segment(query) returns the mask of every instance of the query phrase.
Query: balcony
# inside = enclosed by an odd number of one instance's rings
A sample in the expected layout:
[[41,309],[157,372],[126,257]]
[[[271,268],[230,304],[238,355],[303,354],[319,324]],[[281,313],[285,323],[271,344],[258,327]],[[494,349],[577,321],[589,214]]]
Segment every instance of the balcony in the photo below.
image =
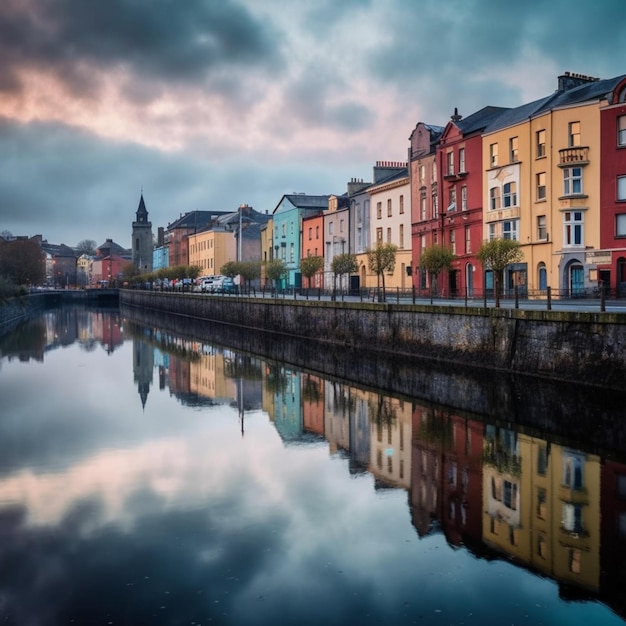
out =
[[463,179],[467,177],[467,171],[452,172],[454,171],[447,171],[443,176],[444,180],[449,181],[458,181]]
[[588,164],[588,155],[589,147],[572,147],[559,150],[559,167],[566,167],[574,165],[578,165],[580,166]]

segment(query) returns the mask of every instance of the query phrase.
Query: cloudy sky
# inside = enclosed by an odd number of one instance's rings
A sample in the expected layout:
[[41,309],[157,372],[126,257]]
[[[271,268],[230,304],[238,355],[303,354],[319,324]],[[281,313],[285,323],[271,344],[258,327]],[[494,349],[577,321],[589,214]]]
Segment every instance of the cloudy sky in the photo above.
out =
[[466,116],[486,105],[516,106],[555,91],[557,76],[565,70],[606,78],[626,74],[626,31],[620,18],[624,0],[599,0],[572,4],[571,0],[124,0],[0,0],[0,230],[17,235],[41,235],[50,242],[74,245],[85,238],[101,243],[108,237],[129,248],[132,225],[142,189],[154,232],[190,210],[235,210],[242,202],[271,213],[284,193],[343,193],[350,177],[370,180],[375,160],[405,160],[410,132],[419,120],[444,126],[455,106]]

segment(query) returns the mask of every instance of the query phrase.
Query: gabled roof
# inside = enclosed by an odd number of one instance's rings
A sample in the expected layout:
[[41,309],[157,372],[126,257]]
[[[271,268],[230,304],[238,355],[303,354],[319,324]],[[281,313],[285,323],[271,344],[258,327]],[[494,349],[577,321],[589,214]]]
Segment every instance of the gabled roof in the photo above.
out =
[[296,209],[312,211],[323,211],[328,209],[330,195],[319,195],[297,194],[284,194],[272,213],[276,214],[283,203],[286,199]]
[[605,99],[626,76],[622,75],[617,77],[590,82],[568,89],[555,92],[545,97],[509,110],[493,120],[491,124],[484,129],[488,133],[517,124],[560,107]]

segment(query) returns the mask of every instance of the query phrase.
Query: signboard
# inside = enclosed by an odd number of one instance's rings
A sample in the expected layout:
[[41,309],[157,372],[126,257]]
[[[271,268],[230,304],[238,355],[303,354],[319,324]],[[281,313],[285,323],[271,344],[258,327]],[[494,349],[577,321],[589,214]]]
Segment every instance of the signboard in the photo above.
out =
[[585,253],[585,262],[588,264],[611,264],[611,252],[603,250],[596,250],[594,251],[590,251]]

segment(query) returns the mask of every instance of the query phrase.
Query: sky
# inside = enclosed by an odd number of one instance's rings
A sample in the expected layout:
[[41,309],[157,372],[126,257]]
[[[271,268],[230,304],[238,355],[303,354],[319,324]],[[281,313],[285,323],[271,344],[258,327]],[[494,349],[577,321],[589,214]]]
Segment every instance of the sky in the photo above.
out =
[[566,0],[150,0],[0,0],[0,232],[31,236],[41,234],[48,242],[73,246],[88,238],[101,245],[108,237],[129,249],[136,211],[142,192],[154,234],[189,210],[234,211],[242,203],[271,214],[285,193],[343,194],[350,178],[372,181],[372,167],[379,160],[406,161],[410,133],[419,121],[444,127],[456,107],[465,117],[487,105],[514,107],[554,92],[559,74],[568,71],[605,78],[626,74],[626,32],[622,18],[623,0],[570,1]]

